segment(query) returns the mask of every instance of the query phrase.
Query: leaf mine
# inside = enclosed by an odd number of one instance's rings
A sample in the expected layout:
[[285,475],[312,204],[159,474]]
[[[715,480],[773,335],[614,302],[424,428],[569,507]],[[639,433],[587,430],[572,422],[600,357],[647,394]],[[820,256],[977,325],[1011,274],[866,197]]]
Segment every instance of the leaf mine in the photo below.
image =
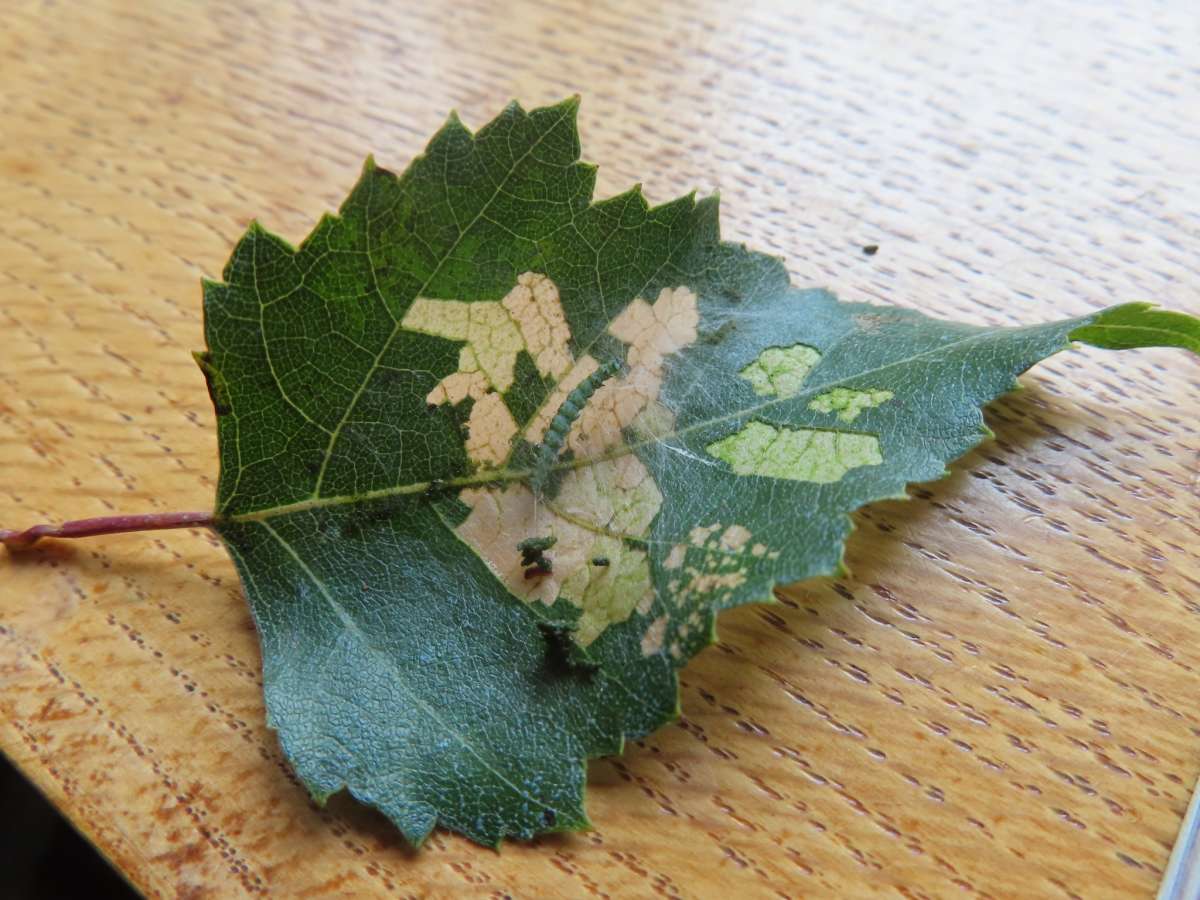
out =
[[853,422],[863,410],[876,407],[893,398],[893,392],[885,390],[866,391],[843,388],[837,388],[834,390],[820,395],[810,402],[808,408],[814,411],[826,413],[836,413],[839,420],[843,422]]
[[799,344],[789,347],[767,347],[752,363],[740,371],[740,376],[750,382],[756,394],[768,396],[776,395],[786,399],[798,393],[809,374],[820,361],[821,356],[814,348]]
[[776,428],[761,422],[751,422],[734,434],[711,444],[706,448],[711,455],[728,463],[737,475],[751,475],[823,484],[839,481],[847,472],[859,467],[880,465],[883,461],[878,440],[874,435],[811,429]]

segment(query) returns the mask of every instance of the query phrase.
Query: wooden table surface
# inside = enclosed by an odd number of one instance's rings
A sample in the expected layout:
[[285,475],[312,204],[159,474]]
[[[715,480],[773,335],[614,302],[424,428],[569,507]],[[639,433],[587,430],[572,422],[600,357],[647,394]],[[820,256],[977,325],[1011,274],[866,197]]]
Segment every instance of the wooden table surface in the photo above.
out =
[[[1034,322],[1136,299],[1200,313],[1200,17],[1194,3],[801,2],[440,0],[420,3],[13,2],[0,22],[0,522],[8,527],[89,515],[207,508],[217,472],[213,412],[190,351],[202,346],[199,277],[216,275],[251,217],[295,241],[344,196],[367,153],[401,170],[452,109],[479,126],[515,96],[531,107],[579,92],[585,158],[599,163],[601,196],[640,180],[651,200],[720,189],[726,236],[786,257],[796,282],[981,323]],[[590,769],[592,832],[486,850],[440,831],[416,854],[379,815],[338,797],[323,811],[308,803],[264,723],[256,637],[231,563],[211,534],[185,531],[57,543],[0,562],[0,747],[142,892],[159,897],[586,896],[1127,898],[1152,896],[1200,767],[1200,363],[1179,351],[1073,351],[1041,366],[988,415],[996,437],[939,482],[862,512],[847,555],[854,576],[790,588],[782,605],[725,614],[719,642],[683,672],[683,720]]]

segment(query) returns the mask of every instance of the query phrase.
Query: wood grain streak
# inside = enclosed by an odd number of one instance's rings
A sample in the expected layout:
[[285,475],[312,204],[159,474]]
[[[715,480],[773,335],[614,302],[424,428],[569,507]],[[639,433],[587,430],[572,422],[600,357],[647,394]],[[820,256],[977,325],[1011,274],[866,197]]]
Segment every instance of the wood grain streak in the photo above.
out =
[[[1200,81],[1194,59],[1200,28],[1192,3],[1008,3],[566,2],[139,3],[108,0],[91,4],[7,3],[0,33],[0,209],[0,525],[210,507],[217,472],[212,408],[188,351],[202,346],[199,277],[216,275],[251,217],[295,241],[344,196],[367,153],[401,170],[451,109],[478,126],[514,96],[531,106],[581,92],[585,157],[600,164],[601,196],[642,180],[651,199],[721,190],[725,235],[787,258],[796,282],[988,325],[1041,321],[1121,301],[1148,300],[1200,313]],[[790,588],[776,606],[740,609],[722,618],[721,640],[683,673],[683,720],[590,769],[592,832],[485,850],[441,832],[414,855],[382,818],[340,797],[322,811],[308,802],[264,722],[256,638],[230,561],[207,531],[111,536],[0,559],[0,746],[145,894],[157,897],[651,897],[1151,897],[1200,768],[1200,419],[1200,365],[1176,351],[1112,354],[1080,349],[1041,366],[987,415],[997,437],[907,503],[876,504],[859,515],[847,558],[854,576]]]

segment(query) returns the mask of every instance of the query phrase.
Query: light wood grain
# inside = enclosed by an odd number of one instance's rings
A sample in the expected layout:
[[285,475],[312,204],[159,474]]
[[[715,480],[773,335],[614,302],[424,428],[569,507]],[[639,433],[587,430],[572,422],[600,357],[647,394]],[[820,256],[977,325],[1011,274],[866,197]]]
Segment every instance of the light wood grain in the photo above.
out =
[[[639,181],[656,201],[696,188],[722,191],[725,235],[786,257],[796,281],[980,323],[1032,322],[1141,298],[1200,313],[1200,78],[1194,64],[1200,25],[1193,3],[761,3],[521,2],[152,4],[114,0],[92,3],[6,3],[0,28],[0,523],[11,527],[89,515],[208,507],[217,474],[212,410],[188,351],[201,346],[200,275],[216,275],[250,217],[296,240],[345,194],[366,154],[402,169],[453,106],[478,126],[514,96],[531,106],[581,92],[585,157],[600,164],[601,195]],[[683,673],[684,720],[590,769],[593,833],[507,845],[498,855],[441,832],[414,855],[381,818],[339,797],[323,812],[307,802],[264,724],[255,636],[230,561],[208,533],[177,532],[55,544],[0,563],[0,746],[145,894],[164,897],[334,896],[1151,897],[1200,768],[1200,365],[1180,353],[1079,351],[1055,358],[988,414],[997,437],[911,501],[864,511],[847,557],[855,577],[794,587],[778,607],[742,609],[722,618],[721,641]]]

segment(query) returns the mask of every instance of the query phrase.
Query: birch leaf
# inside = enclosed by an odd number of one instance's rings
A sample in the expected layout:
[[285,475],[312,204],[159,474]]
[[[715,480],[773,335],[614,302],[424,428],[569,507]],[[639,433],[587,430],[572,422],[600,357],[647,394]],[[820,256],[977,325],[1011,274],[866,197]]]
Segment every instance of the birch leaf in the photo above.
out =
[[238,244],[221,281],[204,284],[207,352],[198,354],[218,415],[221,469],[215,522],[239,569],[262,641],[268,716],[292,765],[319,801],[343,788],[383,811],[416,844],[438,823],[483,843],[587,826],[583,798],[587,758],[620,752],[625,739],[646,734],[678,713],[677,669],[713,639],[715,612],[738,603],[770,601],[774,585],[838,571],[851,511],[872,500],[903,496],[906,484],[932,479],[987,435],[980,410],[1031,365],[1079,340],[1114,348],[1169,344],[1198,350],[1198,320],[1134,303],[1065,322],[994,329],[934,320],[908,310],[839,302],[829,291],[793,288],[779,260],[719,240],[716,199],[685,198],[651,208],[637,190],[593,203],[594,168],[580,162],[573,100],[527,113],[515,104],[474,135],[453,116],[402,176],[368,162],[347,201],[296,248],[254,224]]

